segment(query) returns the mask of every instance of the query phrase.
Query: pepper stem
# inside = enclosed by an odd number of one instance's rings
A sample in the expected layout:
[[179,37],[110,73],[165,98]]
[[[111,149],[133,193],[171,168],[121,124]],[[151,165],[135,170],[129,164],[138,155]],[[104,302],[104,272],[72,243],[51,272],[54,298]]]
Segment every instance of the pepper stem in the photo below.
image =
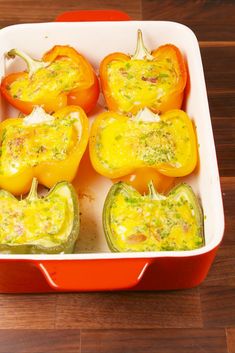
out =
[[28,200],[33,200],[38,198],[37,189],[38,185],[38,181],[37,178],[33,178],[31,186],[29,193],[27,197]]
[[150,198],[154,200],[165,200],[166,198],[165,196],[160,194],[160,193],[157,192],[155,188],[152,179],[148,184],[149,194]]
[[150,53],[146,47],[145,46],[143,40],[142,32],[139,28],[138,30],[137,39],[137,43],[136,50],[133,56],[132,55],[132,59],[139,60],[153,60],[154,58]]
[[149,122],[158,122],[160,121],[160,117],[159,115],[152,112],[149,108],[145,107],[145,108],[139,111],[134,118],[136,120],[134,121]]
[[23,124],[26,125],[31,125],[35,124],[46,123],[54,121],[56,119],[51,115],[46,113],[44,109],[43,108],[39,106],[35,106],[30,114],[24,117],[23,120]]
[[27,54],[17,49],[13,49],[8,52],[7,51],[6,57],[9,58],[13,59],[17,56],[21,57],[25,62],[27,65],[29,76],[30,77],[39,69],[47,67],[50,63],[51,62],[45,62],[33,59]]

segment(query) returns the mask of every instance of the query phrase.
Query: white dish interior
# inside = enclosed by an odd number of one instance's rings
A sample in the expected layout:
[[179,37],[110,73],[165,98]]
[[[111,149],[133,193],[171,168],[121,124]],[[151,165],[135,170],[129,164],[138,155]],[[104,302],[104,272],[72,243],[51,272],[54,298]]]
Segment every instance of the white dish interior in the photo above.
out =
[[[185,109],[194,122],[196,129],[199,146],[200,164],[199,170],[183,180],[193,186],[193,189],[201,201],[205,217],[204,226],[206,244],[203,248],[191,251],[187,251],[131,253],[110,253],[105,238],[102,227],[102,210],[105,197],[112,183],[108,180],[98,175],[83,182],[80,186],[81,230],[76,248],[75,254],[65,255],[0,255],[0,258],[55,259],[107,258],[134,257],[191,256],[207,252],[219,244],[223,236],[224,224],[224,218],[217,163],[203,71],[198,43],[196,37],[190,29],[183,25],[171,22],[152,21],[148,22],[140,21],[132,21],[128,22],[48,23],[15,25],[0,30],[0,72],[1,78],[11,72],[16,72],[25,69],[25,65],[18,57],[13,61],[6,61],[3,54],[13,48],[18,48],[26,52],[35,58],[39,58],[53,46],[57,44],[73,46],[86,57],[97,71],[100,62],[107,54],[118,51],[133,54],[135,49],[137,30],[141,28],[147,48],[153,49],[163,44],[172,43],[179,47],[187,61],[190,79],[190,89],[185,104]],[[0,112],[1,119],[5,117],[17,117],[19,112],[12,108],[1,97]],[[102,96],[100,96],[99,104],[94,115],[102,111]],[[81,166],[78,173],[86,173]]]

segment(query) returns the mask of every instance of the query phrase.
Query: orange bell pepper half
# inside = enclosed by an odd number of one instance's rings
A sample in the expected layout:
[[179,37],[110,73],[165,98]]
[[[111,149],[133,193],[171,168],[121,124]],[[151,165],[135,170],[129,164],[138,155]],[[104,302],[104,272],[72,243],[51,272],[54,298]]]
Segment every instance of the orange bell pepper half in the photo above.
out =
[[23,194],[29,191],[34,176],[38,179],[39,183],[49,188],[58,182],[63,181],[72,181],[76,174],[81,159],[88,143],[88,130],[89,126],[87,117],[82,108],[75,106],[68,106],[59,110],[52,115],[46,114],[44,110],[40,107],[36,107],[31,114],[23,118],[15,118],[7,119],[0,123],[0,187],[10,192],[15,195]]
[[160,173],[169,177],[178,177],[188,175],[195,169],[197,162],[197,144],[194,129],[191,121],[187,114],[181,110],[171,110],[160,116],[153,113],[147,107],[131,118],[127,115],[121,115],[114,112],[105,112],[99,115],[95,120],[91,129],[89,145],[90,151],[90,158],[94,169],[102,175],[111,179],[118,178],[134,173],[139,169],[146,167],[155,169]]
[[180,109],[182,104],[187,78],[187,73],[184,59],[179,49],[172,44],[168,44],[161,46],[150,53],[143,44],[142,33],[139,29],[136,52],[132,57],[120,52],[113,53],[105,57],[101,63],[100,70],[101,87],[109,110],[121,113],[130,113],[135,114],[142,108],[147,107],[156,113],[160,114],[172,109]]
[[34,60],[26,54],[14,48],[6,54],[9,59],[19,55],[26,63],[28,68],[28,72],[19,72],[10,74],[3,78],[0,89],[3,95],[10,104],[25,114],[30,114],[35,105],[42,106],[46,112],[52,113],[65,106],[70,105],[80,105],[87,114],[95,107],[99,94],[99,85],[97,77],[90,63],[72,47],[56,45],[42,57],[42,60]]

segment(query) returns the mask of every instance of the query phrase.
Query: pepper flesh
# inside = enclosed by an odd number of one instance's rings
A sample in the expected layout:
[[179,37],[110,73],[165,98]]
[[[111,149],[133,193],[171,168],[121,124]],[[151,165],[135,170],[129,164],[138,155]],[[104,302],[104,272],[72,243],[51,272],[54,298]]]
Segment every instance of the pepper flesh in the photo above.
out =
[[28,66],[28,72],[21,72],[9,74],[3,79],[0,87],[2,94],[10,104],[25,114],[29,114],[33,109],[35,105],[40,105],[49,113],[54,112],[67,105],[79,105],[88,113],[95,107],[99,94],[99,87],[98,80],[90,63],[72,47],[56,45],[49,51],[45,53],[41,61],[31,59],[28,55],[14,49],[8,52],[8,57],[13,58],[17,55],[21,56],[26,62]]
[[18,200],[11,194],[4,190],[0,190],[0,203],[1,207],[0,220],[0,253],[17,254],[48,254],[69,253],[73,252],[74,246],[78,236],[80,224],[79,219],[79,208],[77,196],[73,187],[70,183],[64,182],[57,183],[44,197],[38,197],[37,192],[37,180],[33,179],[32,185],[29,195],[24,199]]
[[163,113],[172,109],[180,109],[182,104],[187,78],[187,73],[185,63],[182,55],[179,49],[172,44],[168,44],[161,46],[150,54],[144,46],[140,29],[138,32],[138,39],[136,52],[133,57],[127,55],[122,53],[113,53],[105,57],[101,63],[100,68],[100,76],[102,89],[108,108],[113,111],[120,113],[129,113],[136,114],[138,110],[147,107],[157,113]]
[[105,112],[98,116],[92,125],[90,137],[90,156],[93,167],[100,174],[112,179],[122,177],[130,174],[143,167],[150,167],[155,169],[162,174],[168,176],[175,177],[188,175],[195,169],[197,162],[197,149],[196,138],[191,120],[186,113],[180,110],[171,110],[159,117],[146,108],[131,119],[127,116],[121,115],[111,112]]
[[120,182],[112,186],[106,198],[103,211],[103,224],[107,242],[111,250],[115,252],[126,251],[165,251],[192,250],[204,246],[203,221],[202,210],[198,201],[190,186],[183,183],[178,185],[166,196],[156,193],[152,183],[149,184],[149,195],[142,196],[133,188],[125,183]]
[[41,108],[37,108],[28,116],[23,119],[19,118],[4,120],[0,125],[0,145],[1,149],[0,166],[0,187],[16,195],[24,194],[29,191],[33,177],[37,177],[40,183],[49,188],[60,181],[72,181],[76,174],[79,164],[88,142],[88,120],[84,112],[80,107],[72,106],[68,106],[58,111],[53,115],[45,114]]
[[156,190],[160,193],[161,193],[165,194],[166,193],[173,187],[175,179],[174,177],[167,176],[160,173],[155,169],[153,168],[148,167],[144,167],[134,171],[130,174],[122,177],[116,178],[112,180],[115,183],[121,181],[122,181],[133,187],[142,194],[147,194],[148,192],[148,185],[150,181],[152,181]]

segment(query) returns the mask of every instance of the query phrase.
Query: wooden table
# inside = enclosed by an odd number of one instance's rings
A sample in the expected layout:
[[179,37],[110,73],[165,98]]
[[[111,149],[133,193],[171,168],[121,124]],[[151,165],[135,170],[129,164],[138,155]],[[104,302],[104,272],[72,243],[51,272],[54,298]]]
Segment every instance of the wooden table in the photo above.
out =
[[200,287],[191,290],[167,292],[144,292],[90,293],[38,295],[0,295],[0,353],[79,353],[157,353],[198,353],[203,352],[216,353],[235,352],[235,169],[235,68],[234,64],[235,54],[235,0],[221,1],[192,1],[172,0],[164,1],[138,0],[114,1],[102,0],[81,1],[43,0],[0,0],[0,27],[18,23],[52,21],[60,13],[66,10],[107,8],[114,8],[126,11],[133,19],[154,20],[171,20],[183,23],[191,27],[199,38],[205,72],[221,179],[226,217],[226,230],[224,240],[208,277]]

